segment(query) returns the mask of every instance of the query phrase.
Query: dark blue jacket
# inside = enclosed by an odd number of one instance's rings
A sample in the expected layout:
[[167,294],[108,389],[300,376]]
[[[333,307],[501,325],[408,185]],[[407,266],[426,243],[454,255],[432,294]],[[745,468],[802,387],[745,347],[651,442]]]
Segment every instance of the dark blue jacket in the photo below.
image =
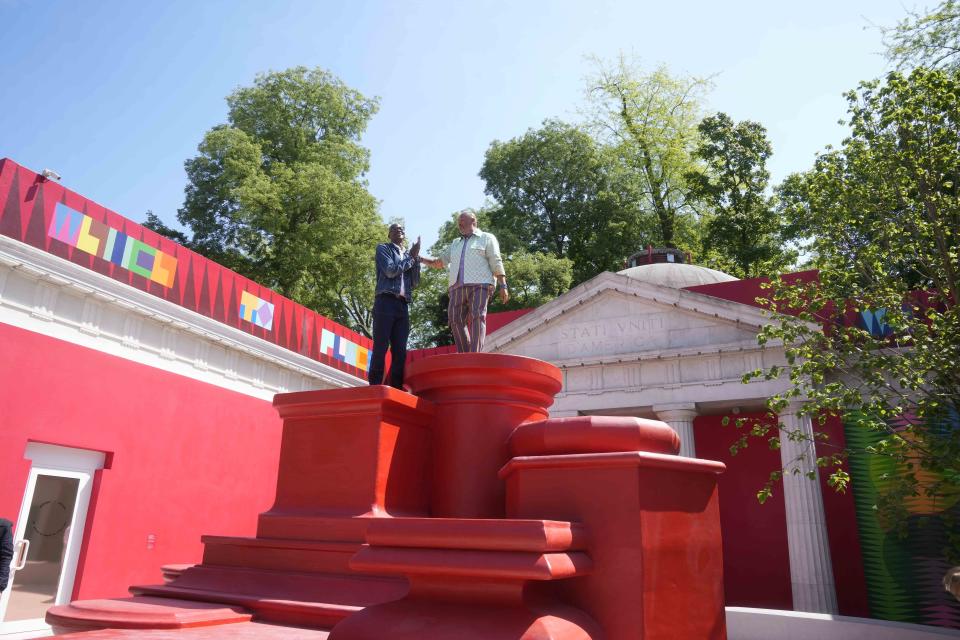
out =
[[8,520],[0,518],[0,593],[6,589],[9,577],[9,569],[13,556],[13,524]]
[[405,251],[398,251],[396,245],[389,243],[382,243],[377,245],[375,258],[376,264],[377,281],[375,294],[387,292],[399,296],[401,277],[404,281],[405,297],[409,303],[412,299],[412,290],[419,284],[420,268],[420,262],[412,257]]

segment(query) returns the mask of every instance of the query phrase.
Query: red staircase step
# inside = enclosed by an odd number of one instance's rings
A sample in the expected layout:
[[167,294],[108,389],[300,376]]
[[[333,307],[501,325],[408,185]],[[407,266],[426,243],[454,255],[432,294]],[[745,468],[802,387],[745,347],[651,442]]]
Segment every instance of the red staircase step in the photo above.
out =
[[243,607],[251,612],[256,620],[276,622],[316,628],[330,628],[339,621],[364,607],[401,598],[408,590],[406,579],[281,571],[200,565],[187,570],[172,584],[136,586],[130,588],[131,593],[138,596],[150,596],[226,604]]
[[586,549],[586,532],[582,524],[553,520],[430,518],[393,518],[383,524],[376,523],[368,530],[367,543],[374,546],[516,551],[547,552],[582,550]]
[[350,573],[348,563],[350,559],[359,549],[361,545],[355,542],[328,542],[278,539],[211,536],[202,536],[204,545],[203,566],[228,566],[287,571],[333,573]]
[[154,597],[135,597],[133,598],[103,599],[79,601],[49,608],[46,615],[47,622],[56,628],[64,628],[74,631],[86,629],[120,628],[125,629],[179,629],[202,626],[230,624],[250,621],[252,617],[250,613],[238,607],[210,603]]

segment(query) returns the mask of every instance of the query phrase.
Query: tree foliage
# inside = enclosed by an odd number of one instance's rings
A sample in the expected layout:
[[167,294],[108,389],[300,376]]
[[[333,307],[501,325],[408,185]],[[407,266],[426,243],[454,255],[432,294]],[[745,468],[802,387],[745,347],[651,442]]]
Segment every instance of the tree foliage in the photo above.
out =
[[518,251],[506,256],[505,265],[510,281],[510,300],[506,305],[493,310],[525,309],[537,307],[552,300],[567,291],[571,287],[573,264],[571,260],[547,253]]
[[911,11],[908,16],[894,27],[882,29],[887,49],[887,58],[898,65],[902,69],[917,65],[931,68],[944,67],[956,67],[960,62],[960,3],[955,0],[945,0],[931,11],[924,13]]
[[[185,162],[189,182],[177,220],[192,232],[188,247],[333,319],[369,335],[371,327],[370,305],[373,295],[373,250],[387,235],[377,214],[377,202],[368,191],[364,176],[368,169],[369,151],[358,143],[379,102],[365,97],[323,69],[296,68],[257,76],[252,87],[241,87],[228,96],[228,123],[212,128],[199,144],[197,156]],[[160,232],[172,230],[155,224]]]
[[410,320],[411,330],[409,338],[410,348],[427,348],[454,344],[453,336],[448,324],[447,315],[447,307],[449,302],[448,289],[448,276],[446,271],[427,268],[421,269],[420,283],[413,296],[413,301],[410,306]]
[[[789,213],[805,227],[820,274],[818,281],[806,284],[778,283],[773,292],[780,309],[800,310],[796,316],[784,316],[760,335],[761,342],[783,340],[792,389],[772,401],[776,410],[794,397],[806,400],[804,411],[812,416],[841,415],[847,424],[877,435],[868,452],[890,459],[892,469],[884,478],[887,487],[878,507],[885,523],[902,529],[917,503],[932,505],[925,514],[948,519],[960,495],[960,315],[957,304],[960,275],[960,100],[960,76],[956,70],[942,71],[918,68],[907,76],[893,72],[885,80],[865,83],[849,95],[850,134],[841,147],[819,156],[813,169],[792,179]],[[960,529],[950,520],[952,556],[960,555]],[[836,487],[846,486],[845,474],[838,467],[830,478]],[[779,376],[780,366],[753,375]],[[822,332],[818,324],[826,319],[828,326]]]
[[635,178],[634,186],[638,207],[642,214],[652,217],[657,235],[651,240],[655,244],[672,247],[691,248],[697,214],[686,177],[696,170],[694,154],[698,138],[697,125],[701,118],[701,102],[710,84],[706,79],[673,76],[665,66],[648,73],[621,56],[614,65],[599,64],[599,70],[589,82],[588,95],[592,103],[592,123],[601,140],[612,145]]
[[557,120],[546,120],[540,129],[531,129],[521,136],[505,142],[494,141],[488,149],[479,175],[485,182],[486,193],[494,198],[499,206],[489,212],[491,225],[503,238],[501,243],[509,253],[521,247],[533,254],[550,254],[557,259],[568,258],[573,261],[575,281],[580,282],[609,269],[618,268],[624,257],[636,249],[638,224],[629,224],[637,216],[624,211],[629,205],[610,155],[585,131]]
[[703,217],[703,250],[707,260],[701,260],[741,278],[777,274],[790,264],[794,256],[784,249],[784,226],[768,192],[770,174],[765,166],[773,151],[765,128],[758,123],[749,121],[735,122],[724,112],[705,117],[697,127],[700,135],[694,156],[703,162],[704,167],[687,175],[691,195],[699,200],[710,212]]

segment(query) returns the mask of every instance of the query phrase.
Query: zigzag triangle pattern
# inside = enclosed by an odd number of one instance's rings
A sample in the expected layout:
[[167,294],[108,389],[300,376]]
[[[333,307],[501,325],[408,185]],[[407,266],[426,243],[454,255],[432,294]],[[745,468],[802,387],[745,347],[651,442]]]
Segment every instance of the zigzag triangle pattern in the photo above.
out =
[[[372,349],[371,340],[147,229],[100,205],[5,158],[0,158],[0,234],[31,246],[173,303],[362,379],[367,378],[366,363],[360,355]],[[336,335],[335,349],[320,351],[322,329]]]

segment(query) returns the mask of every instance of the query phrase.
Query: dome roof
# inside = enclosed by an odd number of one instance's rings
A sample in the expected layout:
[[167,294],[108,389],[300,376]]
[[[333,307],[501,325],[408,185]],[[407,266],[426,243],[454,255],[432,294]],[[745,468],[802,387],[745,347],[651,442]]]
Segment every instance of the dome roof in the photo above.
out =
[[687,287],[739,280],[728,274],[702,266],[678,263],[654,263],[628,268],[617,273],[648,283],[677,289]]

